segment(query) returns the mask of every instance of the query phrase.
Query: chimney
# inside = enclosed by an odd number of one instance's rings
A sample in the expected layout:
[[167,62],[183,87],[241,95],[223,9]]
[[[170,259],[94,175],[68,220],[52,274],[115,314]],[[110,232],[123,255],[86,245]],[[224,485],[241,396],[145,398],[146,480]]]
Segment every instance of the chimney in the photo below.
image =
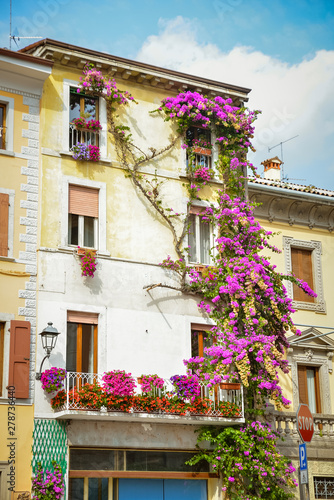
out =
[[264,165],[264,178],[269,180],[280,181],[281,181],[281,168],[280,168],[283,163],[277,156],[275,157],[264,161],[260,164]]

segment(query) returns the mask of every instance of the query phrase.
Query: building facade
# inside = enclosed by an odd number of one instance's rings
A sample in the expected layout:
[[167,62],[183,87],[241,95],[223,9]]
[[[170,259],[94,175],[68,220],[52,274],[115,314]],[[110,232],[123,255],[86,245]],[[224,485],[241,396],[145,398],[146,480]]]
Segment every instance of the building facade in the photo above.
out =
[[20,492],[31,491],[31,454],[34,411],[35,358],[36,334],[37,225],[39,166],[39,119],[40,101],[44,82],[51,73],[52,62],[38,59],[32,56],[0,49],[0,256],[1,299],[0,304],[0,417],[3,427],[0,440],[0,499],[16,499]]
[[[166,381],[167,393],[172,375],[187,373],[182,360],[203,352],[205,332],[211,325],[198,311],[197,300],[174,291],[172,277],[158,264],[169,255],[173,256],[173,235],[165,221],[158,216],[124,171],[121,160],[117,155],[106,103],[101,96],[84,93],[79,86],[79,79],[87,62],[115,79],[119,87],[130,92],[137,102],[119,109],[120,120],[131,127],[134,141],[141,151],[151,151],[150,159],[141,170],[149,186],[162,191],[164,197],[177,213],[187,212],[188,194],[184,184],[186,177],[186,154],[179,139],[174,148],[168,148],[175,134],[175,126],[152,113],[165,97],[190,88],[212,96],[230,97],[238,105],[247,100],[248,89],[194,77],[50,40],[44,40],[28,47],[23,51],[53,62],[52,74],[45,83],[41,105],[40,227],[38,243],[38,311],[37,328],[39,332],[51,321],[60,333],[56,346],[42,368],[60,367],[67,370],[64,399],[54,411],[50,404],[53,395],[43,391],[40,379],[35,382],[35,415],[33,461],[34,471],[39,460],[47,467],[53,458],[61,464],[66,475],[66,496],[80,500],[171,499],[212,500],[221,498],[218,476],[205,466],[196,470],[184,464],[196,448],[195,429],[204,424],[233,425],[244,421],[242,407],[236,419],[217,413],[195,415],[190,412],[152,412],[136,407],[122,413],[104,403],[98,407],[83,403],[82,392],[87,384],[102,383],[103,374],[111,370],[124,370],[134,376],[157,374]],[[213,235],[200,222],[198,215],[206,202],[198,201],[191,209],[190,219],[193,251],[189,256],[190,262],[208,264]],[[73,148],[78,142],[99,147],[100,162],[73,159]],[[94,276],[82,276],[80,252],[82,248],[94,249],[97,266]],[[240,391],[218,390],[213,396],[206,393],[214,406],[221,401],[241,403]],[[101,130],[79,130],[76,118],[100,121]],[[213,199],[222,182],[217,180],[205,188],[203,198]],[[216,151],[200,154],[199,161],[214,163]],[[45,355],[41,343],[37,338],[37,368]],[[152,284],[170,283],[171,288],[162,289]],[[140,383],[136,382],[136,391],[140,394]]]
[[275,246],[282,250],[282,254],[273,254],[271,259],[282,273],[293,273],[308,284],[316,292],[317,297],[311,297],[288,281],[286,286],[296,311],[292,317],[302,333],[301,337],[290,336],[290,347],[287,353],[291,373],[282,379],[282,385],[288,399],[292,401],[291,408],[288,412],[271,412],[271,419],[284,439],[281,445],[281,451],[293,460],[295,467],[299,468],[298,444],[302,442],[298,433],[296,415],[299,404],[307,404],[313,414],[315,425],[315,432],[311,442],[307,447],[310,499],[331,498],[334,493],[334,441],[333,428],[334,420],[333,407],[334,389],[333,366],[334,343],[333,338],[334,312],[332,307],[334,270],[333,266],[334,192],[307,186],[298,185],[281,180],[280,160],[276,157],[263,162],[265,177],[258,179],[251,179],[248,186],[250,201],[262,204],[255,209],[255,215],[263,227],[276,233],[272,241]]

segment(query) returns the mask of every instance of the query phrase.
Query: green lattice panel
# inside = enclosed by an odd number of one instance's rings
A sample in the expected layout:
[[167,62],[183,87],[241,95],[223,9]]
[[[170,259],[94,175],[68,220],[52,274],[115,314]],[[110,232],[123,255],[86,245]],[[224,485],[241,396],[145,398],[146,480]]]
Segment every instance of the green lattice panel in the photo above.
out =
[[35,474],[38,462],[41,462],[43,469],[53,470],[52,463],[53,460],[60,464],[64,476],[67,468],[66,455],[67,455],[66,432],[66,422],[47,419],[35,419],[34,424],[32,455],[32,469]]

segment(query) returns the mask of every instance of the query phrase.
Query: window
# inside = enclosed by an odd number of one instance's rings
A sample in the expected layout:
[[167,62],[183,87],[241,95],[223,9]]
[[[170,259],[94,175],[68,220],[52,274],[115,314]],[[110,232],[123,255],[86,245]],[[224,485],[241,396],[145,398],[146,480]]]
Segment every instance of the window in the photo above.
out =
[[318,476],[314,477],[314,491],[315,499],[334,499],[334,478],[332,477],[321,477]]
[[311,413],[321,413],[320,387],[319,380],[319,368],[310,366],[298,365],[298,382],[299,398],[299,402],[303,404],[307,404],[309,406]]
[[3,379],[4,359],[4,350],[5,330],[5,323],[0,322],[0,327],[0,395],[2,398],[3,394]]
[[92,188],[69,184],[69,200],[68,223],[68,244],[83,247],[94,248],[98,248],[98,226],[99,204],[99,190]]
[[85,130],[77,130],[73,122],[74,119],[83,117],[87,120],[92,120],[90,119],[99,120],[98,105],[99,101],[97,97],[88,96],[83,93],[78,93],[76,88],[70,87],[70,101],[69,124],[69,149],[71,150],[78,142],[95,145],[99,145],[99,134],[96,132]]
[[6,149],[6,108],[5,104],[0,104],[0,149]]
[[190,263],[198,263],[206,265],[210,264],[210,250],[212,246],[211,235],[211,230],[210,223],[202,218],[201,215],[204,209],[200,207],[190,207],[189,228],[189,235],[188,239],[189,249],[189,259]]
[[0,150],[4,150],[8,151],[12,153],[14,150],[14,98],[8,97],[0,94]]
[[[291,257],[292,271],[296,277],[304,281],[309,285],[312,290],[314,290],[313,278],[312,249],[306,249],[291,247]],[[314,302],[315,298],[310,296],[304,292],[301,288],[294,284],[293,285],[293,297],[295,301]]]
[[298,309],[310,310],[322,313],[326,312],[325,303],[323,293],[322,274],[321,257],[322,249],[321,242],[315,241],[310,241],[296,240],[290,237],[283,237],[283,242],[285,257],[286,270],[288,274],[294,273],[296,277],[307,282],[317,295],[317,297],[311,297],[298,287],[289,282],[286,284],[289,296],[294,300],[294,306]]
[[67,324],[66,368],[67,372],[97,373],[97,352],[98,330],[97,326],[98,322],[98,315],[81,312],[74,312],[68,311]]
[[[79,500],[127,500],[131,499],[142,500],[172,500],[180,498],[184,500],[207,500],[207,483],[210,478],[209,465],[204,461],[199,462],[195,467],[184,464],[193,454],[193,452],[185,451],[136,450],[80,448],[70,448],[70,457],[69,486],[70,497]],[[194,471],[197,475],[197,479],[193,479]]]
[[[190,147],[194,147],[198,146],[198,153],[195,154],[195,167],[199,166],[203,166],[211,168],[212,164],[211,147],[211,134],[210,130],[204,128],[198,127],[189,127],[186,132],[186,144]],[[188,163],[188,156],[187,158],[187,165]],[[204,147],[207,145],[208,147]]]
[[5,193],[0,193],[0,256],[8,256],[8,240],[9,218],[9,194]]
[[213,338],[209,335],[212,335],[209,333],[210,329],[207,325],[195,324],[191,324],[191,357],[195,357],[199,356],[203,357],[205,355],[204,348],[211,346],[213,342]]

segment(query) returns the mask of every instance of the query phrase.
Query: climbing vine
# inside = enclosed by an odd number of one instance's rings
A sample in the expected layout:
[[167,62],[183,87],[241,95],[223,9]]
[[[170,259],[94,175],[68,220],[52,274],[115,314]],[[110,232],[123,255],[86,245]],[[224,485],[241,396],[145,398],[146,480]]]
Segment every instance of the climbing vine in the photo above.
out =
[[[94,92],[107,100],[108,128],[114,142],[119,163],[134,185],[169,228],[173,237],[176,259],[168,255],[161,263],[162,268],[174,272],[178,284],[160,283],[148,284],[146,288],[168,288],[196,296],[202,313],[213,319],[216,326],[209,333],[212,346],[205,348],[205,357],[195,357],[184,361],[186,367],[201,378],[211,387],[224,380],[241,382],[245,389],[246,426],[239,428],[201,430],[198,442],[205,440],[212,442],[210,450],[201,451],[192,459],[191,464],[205,458],[221,476],[224,490],[230,499],[291,498],[286,488],[296,486],[291,476],[295,469],[276,450],[276,438],[269,426],[257,421],[269,397],[279,409],[287,408],[290,402],[283,396],[279,381],[279,371],[288,372],[284,351],[289,345],[285,334],[289,331],[299,335],[290,317],[294,311],[284,285],[284,280],[290,280],[303,288],[305,292],[314,295],[307,285],[294,277],[279,274],[262,250],[280,252],[270,242],[271,232],[264,230],[253,216],[253,206],[245,198],[244,189],[248,167],[255,173],[255,169],[246,159],[247,150],[252,149],[253,123],[258,112],[252,112],[243,107],[233,106],[232,100],[217,96],[211,99],[196,92],[188,91],[164,99],[158,109],[151,112],[161,114],[163,120],[175,123],[175,134],[166,146],[158,150],[150,146],[146,152],[133,142],[130,128],[122,124],[116,112],[117,106],[136,102],[129,92],[119,90],[115,81],[107,78],[94,68],[86,66],[79,91]],[[164,204],[160,182],[157,175],[147,178],[141,168],[178,146],[186,150],[188,203],[187,213],[180,214]],[[212,226],[216,235],[214,247],[211,251],[212,264],[199,271],[188,264],[188,250],[186,240],[190,225],[189,207],[202,196],[202,188],[214,178],[222,180],[222,188],[217,194],[217,203],[208,203],[201,215],[202,221]],[[196,153],[213,148],[218,152],[216,163],[211,165],[196,162]],[[188,132],[196,128],[197,138]]]

